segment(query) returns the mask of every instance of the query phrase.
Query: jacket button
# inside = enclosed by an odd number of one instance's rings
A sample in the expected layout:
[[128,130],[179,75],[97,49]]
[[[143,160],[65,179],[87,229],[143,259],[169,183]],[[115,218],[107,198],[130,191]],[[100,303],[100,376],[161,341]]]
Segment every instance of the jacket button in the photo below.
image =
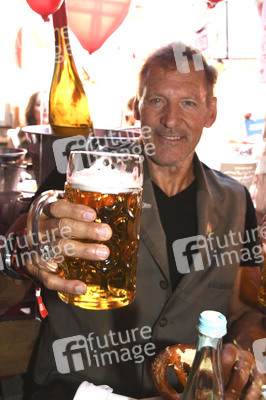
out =
[[159,324],[161,327],[165,327],[167,324],[167,319],[166,318],[162,318]]
[[163,289],[167,289],[168,285],[167,281],[161,280],[163,281],[159,281],[161,282],[159,283],[161,288]]

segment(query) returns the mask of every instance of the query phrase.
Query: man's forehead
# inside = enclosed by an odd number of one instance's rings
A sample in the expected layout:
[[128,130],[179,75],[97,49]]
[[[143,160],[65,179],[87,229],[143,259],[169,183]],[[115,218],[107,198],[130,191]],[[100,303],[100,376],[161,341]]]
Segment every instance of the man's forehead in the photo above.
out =
[[145,80],[144,86],[149,86],[152,82],[161,81],[166,81],[166,79],[172,80],[171,79],[185,82],[196,81],[204,83],[206,78],[205,72],[201,70],[196,72],[192,66],[188,72],[184,73],[180,72],[175,68],[168,68],[157,63],[153,63],[150,67],[146,77],[146,82]]

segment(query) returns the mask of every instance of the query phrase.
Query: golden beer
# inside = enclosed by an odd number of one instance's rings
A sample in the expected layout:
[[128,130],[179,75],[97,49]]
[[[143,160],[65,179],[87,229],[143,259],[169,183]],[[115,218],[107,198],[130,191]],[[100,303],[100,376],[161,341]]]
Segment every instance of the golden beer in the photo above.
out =
[[131,189],[117,194],[94,192],[81,189],[66,184],[65,189],[65,198],[72,203],[83,204],[95,209],[97,213],[97,217],[96,221],[109,224],[112,229],[113,234],[110,240],[103,242],[110,248],[110,256],[104,261],[91,261],[83,259],[70,257],[65,257],[61,274],[66,279],[82,280],[87,286],[87,291],[85,295],[73,295],[59,292],[59,297],[65,302],[73,304],[88,309],[106,309],[115,308],[128,305],[134,300],[136,287],[136,273],[139,237],[140,223],[142,200],[142,189]]

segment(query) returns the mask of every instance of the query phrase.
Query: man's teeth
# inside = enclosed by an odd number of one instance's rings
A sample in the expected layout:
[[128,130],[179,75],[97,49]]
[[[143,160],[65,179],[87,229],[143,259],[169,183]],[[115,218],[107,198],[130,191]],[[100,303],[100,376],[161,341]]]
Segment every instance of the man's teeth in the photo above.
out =
[[182,138],[181,136],[177,137],[169,136],[162,136],[165,138],[169,140],[178,140]]

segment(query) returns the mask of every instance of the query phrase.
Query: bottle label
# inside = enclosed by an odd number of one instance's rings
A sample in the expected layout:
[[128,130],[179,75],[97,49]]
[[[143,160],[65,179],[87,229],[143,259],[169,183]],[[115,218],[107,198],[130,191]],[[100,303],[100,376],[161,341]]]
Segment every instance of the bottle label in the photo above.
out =
[[212,347],[217,350],[218,344],[220,340],[219,338],[213,338],[203,335],[199,335],[198,340],[197,347],[197,351],[202,349],[204,347]]

